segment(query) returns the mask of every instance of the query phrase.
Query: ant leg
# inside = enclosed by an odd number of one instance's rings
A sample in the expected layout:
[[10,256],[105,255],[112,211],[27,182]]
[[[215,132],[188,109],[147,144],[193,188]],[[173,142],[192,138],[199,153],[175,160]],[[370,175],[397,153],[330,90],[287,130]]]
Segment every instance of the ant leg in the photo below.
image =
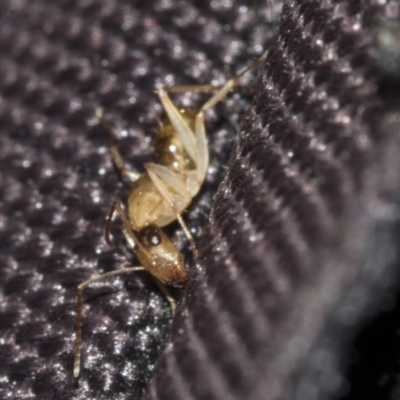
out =
[[221,87],[215,93],[201,108],[199,112],[196,116],[195,125],[196,148],[198,157],[197,162],[198,175],[197,178],[199,182],[203,181],[206,175],[209,162],[209,154],[207,145],[204,121],[204,112],[212,107],[217,103],[225,98],[228,93],[233,89],[238,86],[240,77],[252,69],[259,65],[262,61],[267,56],[268,52],[266,51],[259,59],[255,61],[241,72],[229,80]]
[[[191,92],[196,93],[215,93],[203,106],[201,110],[205,111],[212,107],[217,103],[223,99],[230,91],[238,85],[238,80],[242,73],[228,80],[223,86],[203,85],[179,85],[167,87],[157,90],[157,92],[164,107],[173,125],[176,129],[175,125],[172,120],[169,109],[171,108],[171,106],[175,107],[166,92],[173,93]],[[177,108],[176,112],[180,114]]]
[[107,219],[105,231],[105,239],[108,245],[111,246],[113,245],[112,241],[110,237],[110,230],[113,216],[116,210],[121,219],[123,224],[124,233],[127,239],[131,243],[132,242],[140,247],[142,247],[140,243],[133,232],[130,223],[125,214],[120,203],[118,201],[114,201],[111,206],[109,214]]
[[151,163],[146,163],[145,167],[148,172],[150,171],[153,173],[166,184],[176,192],[184,199],[190,201],[195,194],[190,192],[186,186],[185,182],[182,179],[180,175],[171,171],[166,167],[162,165]]
[[108,135],[110,139],[110,149],[112,158],[115,165],[122,175],[127,178],[132,182],[136,181],[140,175],[139,173],[125,166],[125,164],[119,150],[117,141],[109,122],[103,118],[101,108],[96,113],[99,119],[99,123],[104,130]]
[[164,87],[163,89],[169,93],[213,93],[221,89],[223,87],[221,86],[216,86],[209,84],[202,85],[198,84],[193,84],[195,85],[176,85]]
[[239,80],[239,76],[234,76],[234,77],[228,80],[221,88],[221,89],[216,92],[201,108],[202,113],[203,112],[211,108],[220,101],[224,99],[228,93],[236,87],[239,83],[238,78]]
[[[166,186],[162,178],[158,176],[155,170],[151,164],[146,164],[145,168],[150,178],[159,192],[163,198],[171,208],[183,230],[189,242],[194,258],[197,258],[198,252],[194,242],[194,240],[188,228],[183,220],[181,215],[175,205],[172,199],[171,195]],[[186,195],[183,193],[179,193],[177,194]]]
[[177,302],[176,301],[172,296],[166,287],[162,282],[152,275],[153,278],[155,282],[160,290],[164,295],[168,301],[170,305],[173,317],[175,314],[176,306]]
[[268,55],[268,49],[259,58],[254,61],[242,71],[237,74],[227,81],[224,85],[220,86],[206,85],[176,85],[164,88],[163,90],[172,93],[192,92],[193,93],[215,93],[203,106],[200,111],[205,111],[213,107],[215,104],[224,99],[227,94],[233,89],[239,85],[239,78],[258,66]]
[[196,139],[192,130],[188,124],[182,116],[180,112],[177,108],[173,103],[167,93],[165,89],[158,89],[158,95],[171,123],[175,129],[175,130],[185,149],[188,153],[191,159],[197,164]]
[[195,126],[195,131],[197,150],[198,157],[197,172],[197,180],[199,183],[203,182],[206,176],[209,163],[209,153],[207,143],[205,128],[204,119],[204,114],[202,110],[196,115]]
[[81,355],[82,333],[82,304],[83,290],[91,284],[102,280],[112,276],[138,271],[144,270],[144,267],[129,267],[131,268],[122,269],[114,271],[109,272],[98,276],[92,279],[86,281],[82,283],[77,286],[77,292],[76,315],[76,326],[75,333],[76,331],[75,344],[74,367],[74,377],[77,378],[80,373]]
[[254,61],[247,67],[242,71],[235,76],[228,80],[201,108],[200,112],[205,111],[213,107],[217,103],[225,98],[228,93],[233,89],[239,85],[239,78],[248,72],[260,65],[262,61],[266,58],[268,54],[268,50],[263,53],[261,57]]

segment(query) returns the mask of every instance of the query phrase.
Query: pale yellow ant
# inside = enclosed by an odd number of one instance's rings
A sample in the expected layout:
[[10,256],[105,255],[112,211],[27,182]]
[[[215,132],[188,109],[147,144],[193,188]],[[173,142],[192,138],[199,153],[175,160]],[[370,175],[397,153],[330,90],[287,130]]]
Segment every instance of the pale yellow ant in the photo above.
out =
[[[111,153],[114,163],[122,175],[134,182],[128,198],[128,218],[118,200],[113,202],[106,224],[105,235],[106,242],[111,246],[110,227],[114,213],[117,212],[122,221],[125,239],[139,260],[140,266],[132,267],[109,272],[83,282],[77,286],[76,329],[74,371],[75,378],[79,377],[81,358],[82,328],[82,298],[84,289],[91,284],[109,277],[136,271],[147,270],[154,277],[155,281],[168,300],[173,314],[177,304],[164,285],[180,287],[187,282],[187,274],[184,267],[183,256],[161,229],[168,224],[177,219],[186,235],[195,259],[197,255],[197,250],[192,236],[181,215],[199,191],[205,179],[209,162],[209,158],[204,121],[204,112],[226,97],[229,92],[239,84],[238,79],[266,57],[266,51],[259,60],[254,62],[242,72],[229,80],[223,86],[199,85],[174,86],[157,90],[159,98],[168,118],[161,124],[161,128],[155,140],[156,156],[159,164],[147,163],[143,174],[139,174],[125,166],[110,126],[102,117],[102,112],[97,112],[101,125],[112,136]],[[197,111],[183,108],[179,109],[171,102],[168,92],[181,92],[214,93],[210,99]]]

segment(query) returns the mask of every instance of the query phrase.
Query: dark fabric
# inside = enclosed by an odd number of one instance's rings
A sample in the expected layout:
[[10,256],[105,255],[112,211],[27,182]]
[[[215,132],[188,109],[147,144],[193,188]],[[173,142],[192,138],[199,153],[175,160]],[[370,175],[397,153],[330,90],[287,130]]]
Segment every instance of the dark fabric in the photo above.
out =
[[[357,319],[376,308],[393,281],[398,237],[398,212],[394,209],[399,167],[398,146],[398,114],[387,134],[380,125],[383,109],[376,92],[378,73],[373,67],[372,21],[384,10],[372,2],[351,2],[287,1],[284,6],[277,35],[272,42],[266,64],[256,86],[255,98],[242,123],[239,143],[232,152],[228,172],[216,195],[214,207],[201,240],[199,259],[164,351],[159,360],[145,399],[322,399],[351,394],[340,370],[344,360],[340,351],[354,333]],[[371,392],[360,398],[383,398]]]
[[[373,1],[286,1],[282,13],[280,1],[203,1],[29,0],[6,0],[0,3],[0,399],[139,399],[149,383],[144,399],[292,399],[357,398],[368,376],[370,398],[395,396],[399,368],[395,361],[397,309],[377,320],[356,340],[362,322],[393,304],[398,272],[399,210],[399,128],[397,76],[378,44],[387,26],[376,17],[400,17],[396,0],[385,6]],[[173,293],[182,299],[172,326],[169,305],[146,272],[119,277],[95,286],[85,293],[82,375],[76,381],[72,374],[76,284],[99,274],[136,263],[124,244],[117,221],[112,228],[117,246],[109,249],[103,238],[105,221],[112,200],[125,200],[129,189],[111,163],[107,136],[98,125],[94,112],[101,106],[120,140],[122,153],[132,166],[142,171],[144,162],[152,159],[152,142],[163,112],[153,91],[158,84],[208,83],[221,84],[270,46],[269,56],[260,71],[250,109],[251,87],[255,73],[243,79],[244,87],[206,114],[212,160],[204,187],[184,216],[199,245],[200,256],[193,264],[183,233],[175,223],[166,229],[185,254],[190,277],[186,289]],[[183,95],[179,104],[200,105],[204,96]],[[360,348],[354,364],[347,379],[345,370],[352,359],[351,344]],[[392,364],[377,363],[371,348]]]

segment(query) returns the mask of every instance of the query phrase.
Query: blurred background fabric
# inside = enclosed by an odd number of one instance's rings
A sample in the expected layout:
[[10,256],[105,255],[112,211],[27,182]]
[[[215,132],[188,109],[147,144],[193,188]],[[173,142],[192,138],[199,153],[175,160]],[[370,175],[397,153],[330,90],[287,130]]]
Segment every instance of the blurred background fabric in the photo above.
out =
[[[400,235],[400,7],[397,1],[237,0],[190,1],[150,0],[146,2],[121,0],[3,0],[0,4],[0,399],[148,399],[177,400],[346,399],[396,399],[400,397],[400,355],[398,294]],[[184,216],[199,246],[199,258],[193,261],[185,237],[176,222],[165,229],[184,253],[190,280],[186,288],[172,292],[181,301],[173,321],[169,305],[146,272],[122,276],[94,285],[85,292],[82,375],[76,381],[72,375],[76,285],[99,274],[138,263],[125,246],[118,220],[112,225],[116,246],[111,248],[103,241],[105,222],[112,200],[125,201],[129,188],[112,164],[107,137],[94,115],[100,106],[118,138],[123,157],[140,172],[144,162],[153,160],[153,143],[163,111],[153,90],[160,85],[211,83],[219,86],[259,57],[267,47],[270,53],[261,66],[241,79],[241,87],[205,115],[210,149],[210,166],[204,186]],[[174,95],[177,105],[198,107],[208,96],[196,94]]]

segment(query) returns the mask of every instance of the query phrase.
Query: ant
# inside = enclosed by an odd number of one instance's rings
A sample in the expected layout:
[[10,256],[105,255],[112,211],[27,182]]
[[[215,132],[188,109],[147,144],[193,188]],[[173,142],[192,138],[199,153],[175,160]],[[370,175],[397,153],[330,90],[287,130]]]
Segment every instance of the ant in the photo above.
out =
[[[80,373],[82,334],[82,303],[83,291],[91,284],[112,276],[138,271],[147,270],[168,300],[174,315],[176,302],[164,285],[179,287],[186,285],[187,277],[182,254],[165,234],[161,228],[175,220],[179,222],[189,242],[194,258],[196,258],[198,253],[192,236],[181,215],[199,191],[206,177],[209,161],[209,156],[204,121],[204,112],[223,100],[229,92],[239,85],[239,78],[254,68],[268,55],[266,51],[260,58],[221,86],[199,85],[172,86],[155,90],[168,117],[161,124],[160,130],[155,140],[155,148],[158,164],[150,163],[145,164],[145,172],[140,174],[126,167],[118,148],[117,142],[110,125],[103,117],[100,109],[96,113],[103,128],[111,138],[111,155],[115,165],[122,175],[134,183],[128,197],[128,217],[124,212],[120,202],[113,201],[106,223],[105,238],[108,245],[112,246],[110,235],[111,222],[115,212],[121,217],[123,233],[128,244],[135,254],[141,265],[109,272],[83,282],[77,286],[75,357],[74,362],[74,378],[78,377]],[[168,92],[173,93],[186,92],[215,93],[198,111],[186,108],[178,109],[170,99]]]

